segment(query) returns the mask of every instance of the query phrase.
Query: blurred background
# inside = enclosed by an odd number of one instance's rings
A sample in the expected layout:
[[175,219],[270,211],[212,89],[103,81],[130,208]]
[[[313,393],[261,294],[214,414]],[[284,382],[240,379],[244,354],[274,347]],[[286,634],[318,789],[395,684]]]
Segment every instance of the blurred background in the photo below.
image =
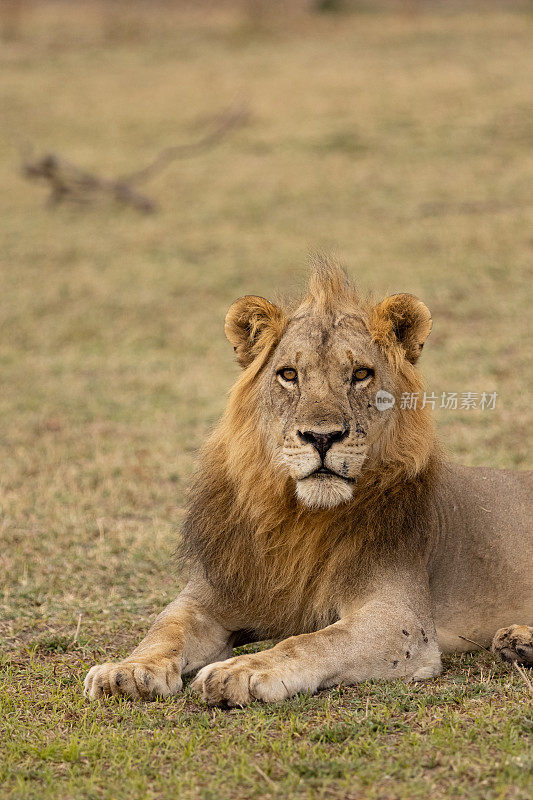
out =
[[[241,294],[295,294],[306,280],[308,253],[320,249],[336,252],[360,286],[379,295],[405,290],[419,295],[433,311],[434,327],[421,362],[431,392],[498,392],[495,410],[436,410],[440,434],[453,457],[466,464],[527,467],[531,408],[528,378],[533,235],[532,154],[533,6],[530,2],[447,2],[407,0],[239,0],[223,2],[50,2],[3,0],[0,10],[0,229],[1,291],[0,412],[2,544],[0,562],[8,577],[1,630],[10,646],[71,626],[80,608],[95,621],[104,607],[114,609],[102,641],[139,627],[176,589],[162,581],[180,522],[196,449],[225,405],[226,394],[238,371],[223,333],[224,313]],[[159,155],[163,160],[138,177]]]
[[[148,705],[116,703],[89,706],[82,696],[82,680],[90,665],[126,655],[183,583],[172,562],[197,449],[220,414],[238,370],[222,330],[226,309],[241,294],[296,295],[306,283],[308,254],[320,250],[336,253],[360,288],[381,296],[405,290],[421,297],[432,311],[434,326],[420,363],[432,394],[473,392],[479,408],[435,409],[439,433],[452,458],[465,464],[517,468],[531,466],[531,321],[533,233],[533,2],[434,0],[167,0],[0,0],[0,728],[0,783],[4,798],[156,798],[257,800],[272,796],[354,800],[410,800],[414,797],[527,800],[531,786],[531,726],[525,682],[486,653],[446,658],[442,679],[414,686],[401,681],[342,688],[270,707],[209,711],[189,693]],[[479,409],[481,393],[497,393],[495,409]]]

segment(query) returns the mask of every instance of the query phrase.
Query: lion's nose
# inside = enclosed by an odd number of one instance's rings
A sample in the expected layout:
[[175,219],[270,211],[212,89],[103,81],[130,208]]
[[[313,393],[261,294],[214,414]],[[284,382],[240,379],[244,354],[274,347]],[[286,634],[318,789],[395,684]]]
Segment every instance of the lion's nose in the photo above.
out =
[[349,433],[349,428],[345,426],[345,428],[327,433],[310,431],[298,431],[299,435],[303,441],[311,444],[318,452],[322,460],[324,460],[326,454],[334,442],[340,441],[347,437]]

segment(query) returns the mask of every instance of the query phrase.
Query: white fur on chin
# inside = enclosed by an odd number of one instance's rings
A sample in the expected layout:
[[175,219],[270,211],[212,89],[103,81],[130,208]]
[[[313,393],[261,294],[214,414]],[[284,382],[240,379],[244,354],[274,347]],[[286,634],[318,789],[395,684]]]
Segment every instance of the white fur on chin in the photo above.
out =
[[296,494],[298,501],[311,508],[331,508],[350,501],[353,495],[353,486],[350,482],[334,476],[311,476],[302,480],[296,481]]

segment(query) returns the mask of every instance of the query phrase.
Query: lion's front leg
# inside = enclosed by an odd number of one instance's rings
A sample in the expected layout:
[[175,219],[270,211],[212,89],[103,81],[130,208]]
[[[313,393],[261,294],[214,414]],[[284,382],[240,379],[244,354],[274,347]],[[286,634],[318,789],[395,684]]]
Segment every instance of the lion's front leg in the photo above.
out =
[[145,638],[127,659],[121,662],[110,662],[92,667],[85,679],[84,692],[91,700],[107,696],[126,696],[136,699],[152,699],[158,696],[164,697],[175,694],[182,688],[182,675],[192,672],[210,661],[228,657],[231,653],[230,632],[210,612],[211,603],[202,600],[202,586],[189,586],[159,616]]
[[310,665],[304,665],[299,658],[288,659],[278,647],[259,653],[242,655],[212,664],[202,668],[191,685],[194,690],[198,692],[209,705],[245,706],[254,700],[273,702],[282,700],[302,691],[316,692],[320,682],[318,672]]
[[299,692],[314,692],[318,689],[343,683],[351,684],[374,678],[398,678],[421,679],[436,676],[441,670],[440,654],[425,587],[412,586],[407,594],[396,585],[392,585],[371,599],[355,612],[349,611],[337,622],[317,632],[292,637],[261,653],[243,655],[209,665],[200,670],[192,685],[210,705],[244,706],[256,699],[267,702],[283,700]]

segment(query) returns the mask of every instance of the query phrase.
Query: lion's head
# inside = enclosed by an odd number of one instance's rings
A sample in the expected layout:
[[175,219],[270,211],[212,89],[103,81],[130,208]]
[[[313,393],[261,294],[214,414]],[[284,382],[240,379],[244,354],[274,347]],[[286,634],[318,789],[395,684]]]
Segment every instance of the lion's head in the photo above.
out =
[[[236,451],[243,458],[243,431],[248,438],[248,445],[259,449],[271,475],[275,475],[278,483],[288,482],[299,503],[310,508],[330,508],[350,501],[363,473],[389,465],[400,466],[407,474],[414,475],[426,458],[428,439],[426,428],[428,416],[399,407],[402,393],[419,391],[421,384],[415,365],[431,327],[431,316],[425,305],[411,294],[394,295],[376,304],[360,297],[336,264],[324,259],[316,266],[305,301],[293,310],[281,309],[261,297],[246,296],[233,303],[226,318],[226,334],[244,371],[230,402],[231,430],[239,442]],[[252,445],[254,432],[259,439]],[[259,452],[253,456],[259,462]]]
[[[253,629],[268,637],[315,629],[335,620],[341,599],[351,595],[355,573],[361,575],[371,569],[377,553],[392,546],[422,550],[426,529],[423,524],[441,461],[429,408],[399,402],[404,393],[420,393],[423,387],[416,363],[432,324],[425,305],[411,295],[395,295],[377,303],[359,296],[337,265],[325,259],[316,266],[304,301],[291,307],[275,305],[258,296],[238,299],[228,311],[225,331],[243,371],[232,390],[224,416],[203,448],[198,471],[191,490],[179,557],[193,569],[202,571]],[[376,401],[378,391],[394,396],[394,405]]]

